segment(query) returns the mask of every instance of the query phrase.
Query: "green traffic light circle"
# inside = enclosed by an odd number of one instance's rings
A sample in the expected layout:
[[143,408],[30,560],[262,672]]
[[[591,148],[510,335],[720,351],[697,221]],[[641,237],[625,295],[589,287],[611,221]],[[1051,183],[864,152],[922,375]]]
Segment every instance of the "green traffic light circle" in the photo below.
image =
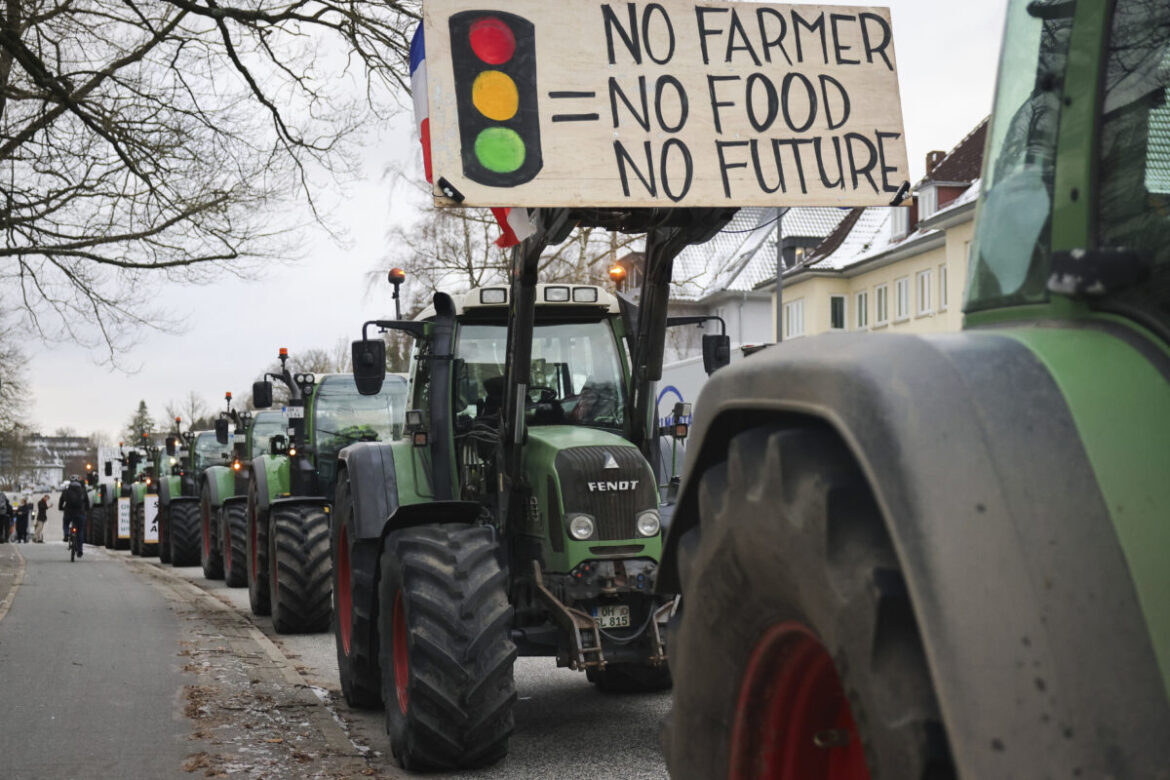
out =
[[526,152],[524,141],[516,131],[505,127],[489,127],[480,132],[475,141],[475,154],[481,164],[490,171],[502,174],[512,173],[520,168],[524,163]]

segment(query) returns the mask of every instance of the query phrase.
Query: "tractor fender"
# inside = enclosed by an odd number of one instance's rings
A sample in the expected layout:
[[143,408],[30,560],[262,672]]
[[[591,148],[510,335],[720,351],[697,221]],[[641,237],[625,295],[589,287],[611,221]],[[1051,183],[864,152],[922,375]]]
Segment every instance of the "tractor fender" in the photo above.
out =
[[346,471],[351,486],[350,493],[353,506],[354,524],[352,531],[355,539],[380,539],[389,516],[398,509],[398,489],[393,451],[390,442],[356,442],[342,449],[338,454],[338,482],[340,482],[342,468]]
[[[1120,543],[1065,398],[1045,365],[1018,340],[991,332],[970,331],[933,337],[853,334],[819,336],[778,344],[713,374],[698,398],[678,501],[666,541],[657,588],[678,593],[679,538],[698,523],[699,481],[707,467],[726,458],[731,438],[751,427],[820,424],[833,429],[851,452],[870,485],[901,564],[957,768],[966,777],[1073,776],[1080,773],[1132,777],[1151,776],[1147,769],[1170,765],[1170,710],[1149,633]],[[1112,766],[1118,756],[1137,761],[1144,768]]]
[[[167,507],[170,503],[172,494],[178,494],[179,481],[179,477],[164,477],[159,479],[158,484],[158,491],[160,507]],[[172,489],[172,482],[174,486]]]
[[251,476],[256,482],[258,503],[260,512],[266,513],[273,500],[283,493],[287,495],[289,481],[288,460],[287,456],[274,456],[266,454],[252,460]]
[[235,504],[245,504],[247,499],[246,495],[231,495],[223,499],[222,504],[225,507]]
[[133,507],[143,502],[145,494],[146,494],[147,486],[144,482],[134,482],[131,487],[131,491],[130,495],[131,499],[131,506]]
[[318,506],[325,507],[328,513],[328,508],[331,504],[331,499],[319,497],[291,496],[271,500],[268,506],[269,511],[274,511],[278,508],[284,505],[296,504],[302,506]]
[[203,472],[202,479],[209,489],[210,504],[214,509],[224,504],[224,499],[233,495],[235,491],[235,479],[233,470],[226,466],[213,466],[208,468]]

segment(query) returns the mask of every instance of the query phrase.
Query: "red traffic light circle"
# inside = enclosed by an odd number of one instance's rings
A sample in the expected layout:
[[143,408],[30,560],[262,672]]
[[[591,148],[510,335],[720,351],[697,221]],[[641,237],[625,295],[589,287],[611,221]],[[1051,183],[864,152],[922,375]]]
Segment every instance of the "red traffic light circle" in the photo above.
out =
[[469,32],[469,42],[473,51],[484,63],[498,65],[508,62],[516,51],[516,39],[511,29],[497,17],[487,16],[472,23]]

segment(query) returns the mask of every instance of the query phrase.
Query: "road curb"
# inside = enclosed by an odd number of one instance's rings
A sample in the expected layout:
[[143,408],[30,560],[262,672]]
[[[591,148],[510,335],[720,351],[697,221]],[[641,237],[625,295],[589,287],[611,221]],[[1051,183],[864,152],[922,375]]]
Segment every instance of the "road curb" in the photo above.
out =
[[[4,565],[0,566],[0,621],[4,618],[8,612],[23,581],[26,567],[24,558],[14,544],[8,544],[0,555],[0,560]],[[8,562],[14,562],[14,566],[10,574],[9,572]]]

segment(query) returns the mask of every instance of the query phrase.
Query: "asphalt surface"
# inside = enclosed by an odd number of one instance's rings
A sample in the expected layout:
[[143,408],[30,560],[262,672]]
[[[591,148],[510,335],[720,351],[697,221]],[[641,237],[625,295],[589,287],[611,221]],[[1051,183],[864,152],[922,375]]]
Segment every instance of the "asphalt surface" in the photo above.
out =
[[[85,558],[70,565],[65,544],[59,541],[38,545],[0,545],[0,778],[308,778],[408,777],[390,755],[382,713],[349,709],[339,691],[333,635],[278,636],[267,619],[251,616],[246,591],[203,579],[200,567],[181,568],[87,545]],[[507,758],[495,766],[464,774],[427,777],[524,778],[667,778],[658,736],[670,703],[669,694],[609,695],[598,693],[581,674],[557,668],[551,658],[520,658],[516,666],[516,726]],[[52,511],[46,531],[61,528],[58,514]]]
[[71,564],[66,545],[59,540],[42,544],[4,545],[4,568],[14,565],[17,547],[25,562],[23,578],[0,625],[0,764],[4,778],[151,778],[190,777],[179,768],[190,751],[179,695],[182,683],[177,657],[179,632],[176,618],[164,600],[117,560],[94,551]]

